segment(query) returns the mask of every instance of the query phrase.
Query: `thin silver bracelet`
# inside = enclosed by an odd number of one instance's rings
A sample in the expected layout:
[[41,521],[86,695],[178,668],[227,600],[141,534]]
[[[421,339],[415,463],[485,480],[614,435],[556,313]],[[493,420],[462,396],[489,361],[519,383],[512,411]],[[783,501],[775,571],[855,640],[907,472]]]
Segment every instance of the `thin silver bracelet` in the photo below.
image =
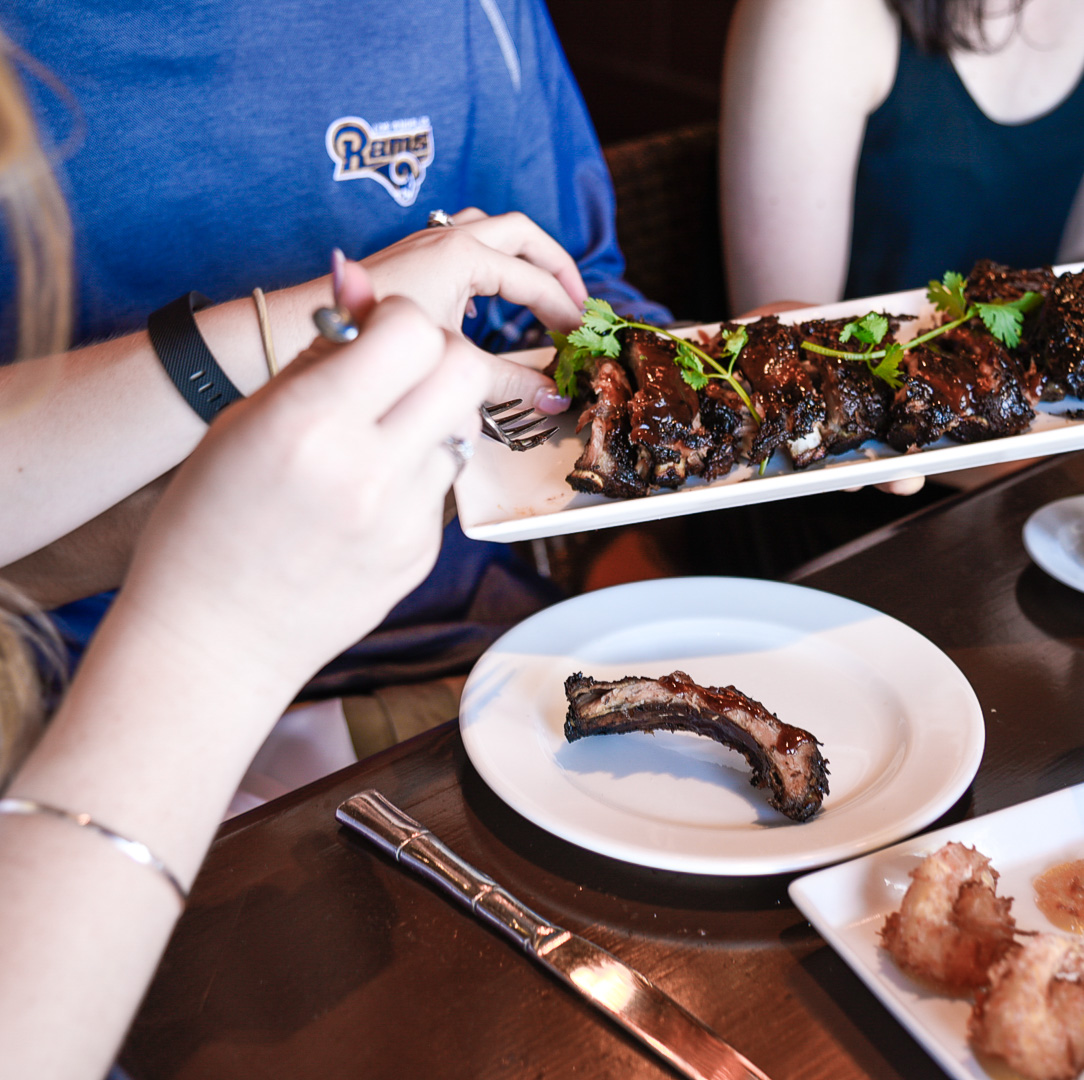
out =
[[8,796],[0,798],[0,814],[27,816],[43,815],[65,820],[81,828],[88,829],[102,837],[130,859],[157,872],[171,885],[184,907],[188,898],[188,893],[170,869],[143,843],[126,837],[95,821],[86,813],[76,813],[32,799]]

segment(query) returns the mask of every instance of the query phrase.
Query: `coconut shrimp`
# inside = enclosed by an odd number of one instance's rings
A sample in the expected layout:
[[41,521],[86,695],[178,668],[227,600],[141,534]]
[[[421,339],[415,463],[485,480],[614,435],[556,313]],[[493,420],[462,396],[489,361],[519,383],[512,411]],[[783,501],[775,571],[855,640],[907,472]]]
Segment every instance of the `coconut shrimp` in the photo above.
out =
[[986,857],[974,849],[952,841],[928,857],[911,873],[912,881],[904,897],[899,912],[889,914],[881,931],[882,943],[903,971],[950,993],[964,994],[986,983],[988,968],[1013,946],[1015,922],[1009,912],[1011,898],[996,897],[997,875]]
[[991,970],[989,987],[979,993],[969,1023],[969,1035],[975,1050],[1002,1058],[1027,1080],[1073,1080],[1084,1068],[1084,943],[1052,933],[1038,934],[1000,960]]

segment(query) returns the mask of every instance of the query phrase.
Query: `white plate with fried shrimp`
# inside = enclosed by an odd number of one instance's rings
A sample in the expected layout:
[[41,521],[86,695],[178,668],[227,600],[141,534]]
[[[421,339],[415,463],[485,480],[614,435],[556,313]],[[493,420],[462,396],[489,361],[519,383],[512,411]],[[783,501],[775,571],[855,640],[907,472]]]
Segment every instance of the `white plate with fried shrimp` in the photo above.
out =
[[[789,890],[795,905],[892,1013],[949,1075],[960,1080],[988,1080],[990,1074],[968,1037],[974,1003],[969,992],[938,985],[938,976],[952,969],[953,932],[905,924],[920,906],[926,914],[944,909],[942,892],[970,877],[996,889],[997,902],[988,893],[981,905],[985,913],[996,912],[1001,924],[992,928],[991,938],[1004,937],[1006,925],[1015,930],[1017,943],[1028,944],[993,966],[995,991],[987,997],[986,1011],[971,1031],[1003,1045],[1007,1039],[1034,1042],[1029,1026],[1061,1022],[1059,1016],[1039,1016],[1027,1007],[1017,1007],[996,1018],[993,998],[1010,994],[1009,975],[1043,980],[1044,987],[1027,986],[1017,1000],[1047,998],[1045,982],[1068,950],[1070,967],[1078,963],[1084,935],[1058,930],[1037,906],[1034,880],[1053,866],[1084,858],[1084,783],[1001,811],[956,824],[794,881]],[[887,943],[895,946],[903,966],[888,952],[882,932],[888,923]],[[918,888],[904,901],[919,871]],[[1059,943],[1067,939],[1074,944],[1069,950]],[[998,901],[1012,897],[1011,907]]]

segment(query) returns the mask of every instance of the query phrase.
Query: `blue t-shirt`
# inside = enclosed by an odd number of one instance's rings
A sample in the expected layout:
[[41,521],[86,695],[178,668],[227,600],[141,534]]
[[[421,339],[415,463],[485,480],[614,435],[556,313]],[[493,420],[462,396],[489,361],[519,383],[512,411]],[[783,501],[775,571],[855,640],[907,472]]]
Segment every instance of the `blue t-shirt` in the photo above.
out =
[[[425,226],[429,211],[475,205],[493,215],[518,209],[533,219],[576,257],[590,293],[610,300],[618,310],[665,323],[670,315],[620,279],[625,267],[616,243],[612,189],[595,134],[541,0],[398,0],[394,3],[283,0],[273,5],[244,0],[70,0],[62,4],[12,0],[1,16],[8,35],[58,79],[65,93],[28,68],[23,79],[73,214],[78,298],[77,344],[143,327],[150,312],[193,288],[219,302],[326,274],[333,246],[360,259]],[[520,613],[553,597],[543,585],[515,566],[506,548],[467,541],[452,525],[433,575],[360,650],[376,650],[392,678],[410,678],[412,658],[422,656],[425,676],[462,666],[507,623],[500,610]],[[494,352],[513,348],[533,319],[502,301],[480,302],[466,332]],[[0,354],[11,351],[15,290],[10,252],[0,257]],[[83,606],[62,612],[73,631],[88,624]]]
[[[70,99],[30,72],[25,81],[47,141],[61,153],[58,170],[74,216],[78,299],[77,343],[143,327],[150,312],[191,288],[218,302],[326,274],[332,248],[339,245],[351,259],[366,256],[425,226],[429,211],[476,205],[491,214],[521,210],[559,240],[577,259],[590,291],[657,320],[666,316],[620,280],[624,265],[615,240],[612,189],[593,130],[541,0],[399,0],[395,3],[288,0],[269,5],[243,0],[158,0],[154,3],[78,0],[60,4],[13,0],[2,16],[9,35],[68,88]],[[12,326],[12,267],[8,256],[0,266],[0,325]],[[482,339],[511,313],[488,313],[482,303],[471,334]]]

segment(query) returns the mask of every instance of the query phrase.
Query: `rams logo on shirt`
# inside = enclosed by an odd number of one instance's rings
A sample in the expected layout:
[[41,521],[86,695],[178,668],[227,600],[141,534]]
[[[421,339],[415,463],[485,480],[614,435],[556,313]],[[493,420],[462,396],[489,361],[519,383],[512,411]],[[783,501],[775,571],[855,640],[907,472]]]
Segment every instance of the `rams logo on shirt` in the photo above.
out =
[[333,180],[372,179],[381,184],[402,207],[413,205],[424,179],[427,167],[433,159],[433,133],[429,117],[424,117],[371,124],[359,117],[349,116],[332,121],[325,133],[326,151],[335,164]]

